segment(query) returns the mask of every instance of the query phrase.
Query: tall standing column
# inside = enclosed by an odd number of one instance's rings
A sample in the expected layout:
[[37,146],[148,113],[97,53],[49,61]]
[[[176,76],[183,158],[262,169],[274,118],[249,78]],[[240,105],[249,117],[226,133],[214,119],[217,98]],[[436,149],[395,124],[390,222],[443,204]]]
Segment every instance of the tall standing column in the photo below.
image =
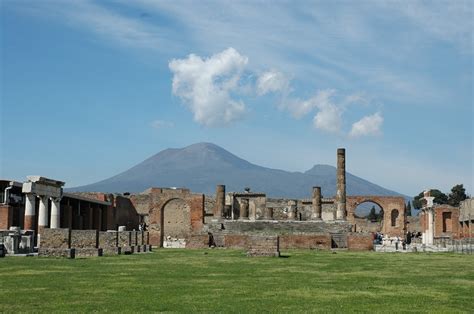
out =
[[41,196],[39,197],[40,201],[39,206],[38,224],[38,228],[44,228],[48,226],[48,197],[46,196]]
[[433,245],[434,239],[434,230],[433,226],[434,222],[433,217],[433,209],[431,208],[429,209],[428,210],[428,227],[427,244],[429,245]]
[[225,185],[217,185],[216,188],[216,202],[214,210],[214,218],[218,219],[222,219],[223,215],[225,204]]
[[315,220],[321,220],[322,208],[321,189],[321,187],[313,187],[312,196],[312,219]]
[[289,200],[291,201],[288,201],[288,220],[295,220],[296,218],[296,216],[297,202],[293,200]]
[[24,229],[27,230],[34,230],[35,228],[36,209],[35,211],[36,196],[32,193],[28,193],[24,195],[26,196],[25,200],[25,208],[24,225]]
[[56,198],[51,198],[51,213],[50,228],[55,229],[60,228],[60,199]]
[[336,205],[337,205],[336,212],[336,220],[344,220],[346,213],[346,182],[345,159],[345,149],[340,147],[337,151],[337,182]]

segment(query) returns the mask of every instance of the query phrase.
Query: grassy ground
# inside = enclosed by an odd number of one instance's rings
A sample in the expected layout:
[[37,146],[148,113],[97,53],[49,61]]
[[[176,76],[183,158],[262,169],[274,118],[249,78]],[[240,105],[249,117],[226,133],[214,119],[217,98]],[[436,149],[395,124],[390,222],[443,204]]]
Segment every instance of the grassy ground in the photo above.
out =
[[247,258],[242,251],[222,250],[174,250],[166,249],[147,254],[70,260],[50,258],[31,258],[8,257],[0,260],[0,312],[37,311],[88,311],[138,312],[151,311],[201,312],[411,312],[473,312],[474,290],[474,255],[433,254],[398,254],[367,252],[360,253],[344,252],[290,251],[282,258]]

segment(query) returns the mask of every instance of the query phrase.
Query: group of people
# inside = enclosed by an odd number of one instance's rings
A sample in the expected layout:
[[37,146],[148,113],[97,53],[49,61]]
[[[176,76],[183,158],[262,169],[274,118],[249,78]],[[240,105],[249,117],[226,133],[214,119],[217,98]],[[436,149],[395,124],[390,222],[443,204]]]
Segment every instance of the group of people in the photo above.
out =
[[[398,250],[400,244],[400,242],[404,251],[406,249],[406,245],[410,245],[412,241],[412,239],[421,236],[421,233],[407,232],[407,233],[404,240],[400,239],[400,237],[386,239],[390,241],[390,244],[394,243],[395,245],[395,249]],[[378,232],[374,234],[374,244],[379,244],[377,245],[383,244],[384,238],[384,234],[380,232]]]

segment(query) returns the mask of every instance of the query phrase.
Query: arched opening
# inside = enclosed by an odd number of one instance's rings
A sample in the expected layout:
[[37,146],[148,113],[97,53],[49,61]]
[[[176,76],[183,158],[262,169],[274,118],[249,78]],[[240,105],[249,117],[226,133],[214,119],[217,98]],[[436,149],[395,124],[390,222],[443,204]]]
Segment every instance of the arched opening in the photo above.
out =
[[172,199],[165,204],[162,209],[161,222],[161,236],[164,248],[185,248],[185,240],[191,230],[190,207],[187,202],[181,199]]
[[391,212],[391,225],[392,227],[396,227],[397,225],[397,220],[399,215],[399,211],[397,209],[393,209]]
[[377,203],[369,200],[359,203],[354,210],[355,230],[353,231],[360,232],[380,232],[382,229],[382,224],[384,213],[384,209]]

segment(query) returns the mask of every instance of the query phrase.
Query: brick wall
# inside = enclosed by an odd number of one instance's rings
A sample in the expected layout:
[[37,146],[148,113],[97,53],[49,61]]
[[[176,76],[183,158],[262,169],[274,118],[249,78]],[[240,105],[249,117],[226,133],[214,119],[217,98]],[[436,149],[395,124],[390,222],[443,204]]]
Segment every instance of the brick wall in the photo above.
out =
[[248,249],[247,256],[280,256],[279,245],[279,236],[253,236],[248,237],[247,241]]
[[434,209],[434,237],[444,237],[459,238],[459,208],[446,205],[438,206]]
[[196,249],[203,248],[208,248],[209,246],[209,235],[205,234],[206,235],[192,235],[187,238],[186,239],[186,248]]
[[329,234],[313,235],[298,235],[284,235],[280,236],[280,248],[283,249],[331,249],[331,237]]
[[228,235],[224,235],[224,245],[226,248],[241,249],[247,249],[248,247],[248,236],[246,235],[232,234],[226,234]]
[[348,249],[350,250],[365,251],[369,250],[373,250],[373,235],[371,234],[365,234],[350,233],[347,237],[347,241]]
[[0,229],[8,230],[11,225],[12,225],[13,219],[13,207],[9,205],[0,205]]

